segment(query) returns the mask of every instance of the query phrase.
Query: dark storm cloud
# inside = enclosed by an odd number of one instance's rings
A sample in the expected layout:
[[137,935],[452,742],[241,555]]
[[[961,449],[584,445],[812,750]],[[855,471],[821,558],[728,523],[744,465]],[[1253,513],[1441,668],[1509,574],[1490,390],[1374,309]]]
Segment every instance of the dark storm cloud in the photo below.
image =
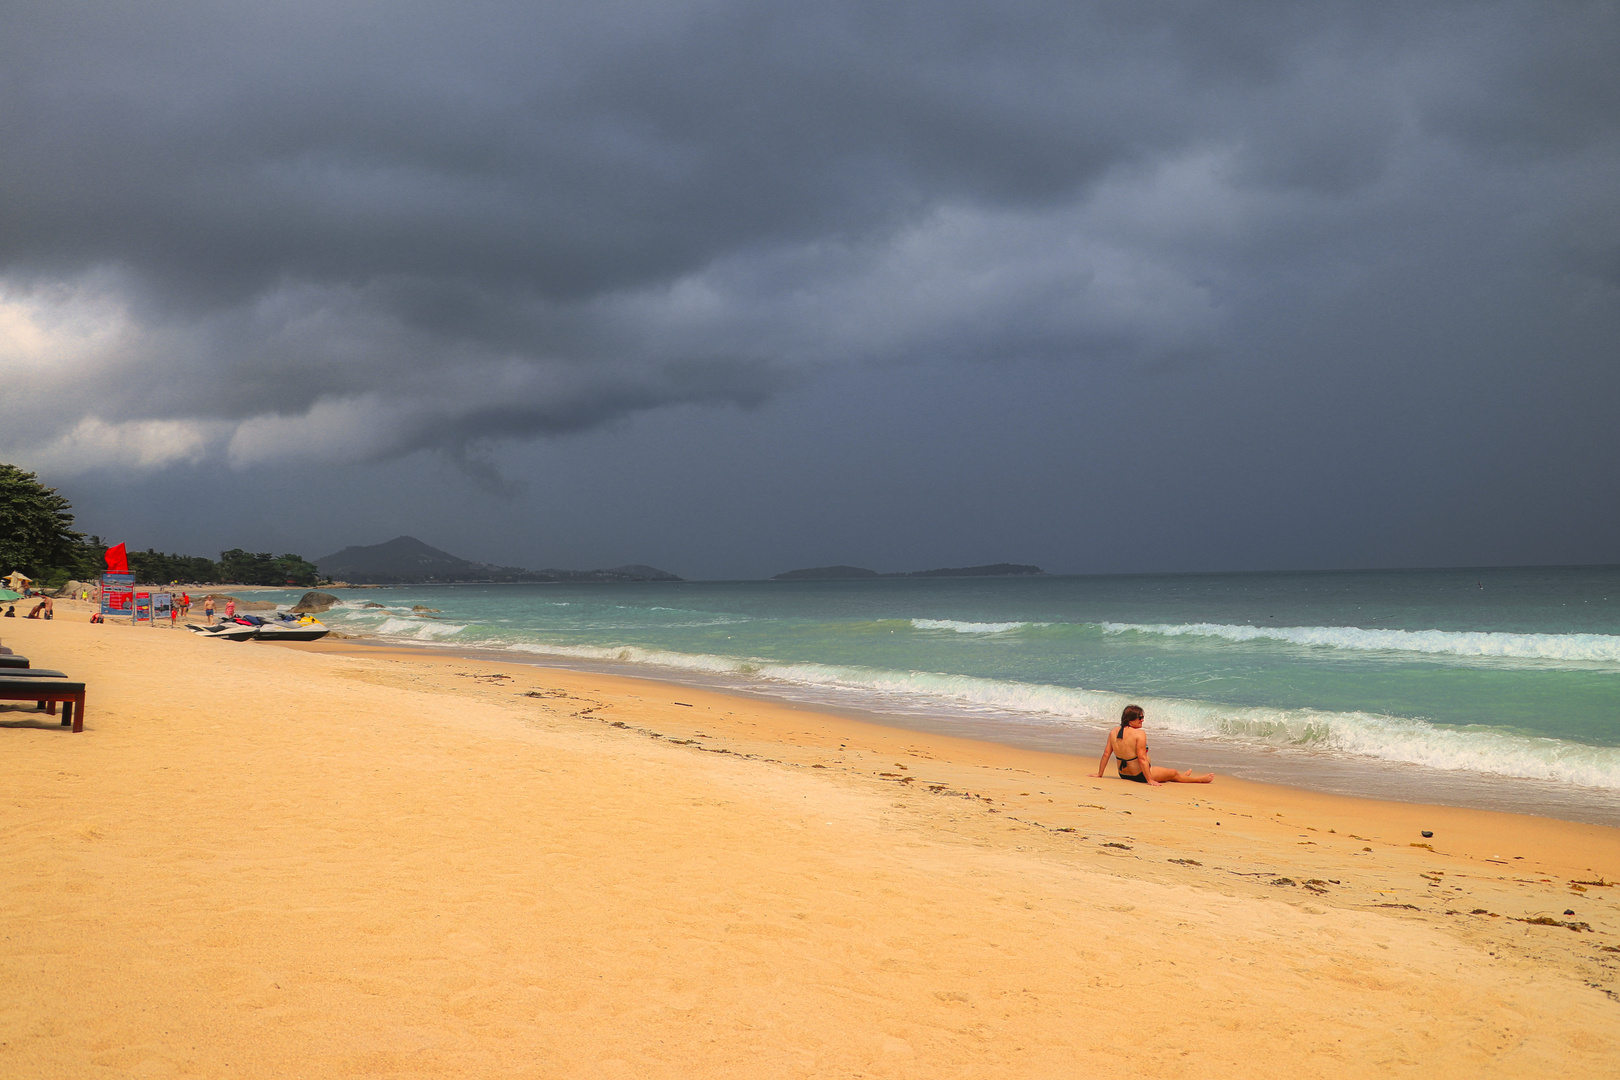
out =
[[485,478],[481,445],[581,430],[642,410],[678,403],[753,405],[818,366],[844,362],[1030,358],[1204,361],[1243,353],[1253,329],[1417,260],[1455,267],[1458,294],[1501,289],[1510,265],[1549,261],[1611,301],[1620,244],[1616,210],[1620,21],[1615,4],[906,4],[623,3],[566,7],[528,3],[335,3],[36,5],[7,13],[0,112],[0,265],[13,341],[4,359],[19,399],[71,403],[68,431],[18,424],[0,450],[72,468],[114,459],[161,466],[224,446],[233,462],[366,460],[437,448]]

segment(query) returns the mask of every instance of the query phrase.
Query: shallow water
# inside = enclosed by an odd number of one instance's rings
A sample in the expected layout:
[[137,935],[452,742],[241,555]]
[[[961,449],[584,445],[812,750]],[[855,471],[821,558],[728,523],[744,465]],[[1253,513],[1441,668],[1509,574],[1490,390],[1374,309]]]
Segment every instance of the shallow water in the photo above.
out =
[[[420,586],[353,591],[324,619],[336,629],[392,640],[580,666],[610,667],[852,709],[939,731],[1094,756],[1105,724],[1129,701],[1146,707],[1158,763],[1205,766],[1251,778],[1407,800],[1496,807],[1620,825],[1620,567],[1440,571],[526,586]],[[410,611],[414,604],[441,609],[430,617]]]

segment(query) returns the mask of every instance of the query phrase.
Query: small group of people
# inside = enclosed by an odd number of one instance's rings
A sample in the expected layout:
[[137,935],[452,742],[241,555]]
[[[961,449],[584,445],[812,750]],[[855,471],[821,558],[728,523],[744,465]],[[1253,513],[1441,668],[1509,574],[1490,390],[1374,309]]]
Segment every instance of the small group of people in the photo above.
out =
[[1101,778],[1111,756],[1117,759],[1118,776],[1122,779],[1158,787],[1165,783],[1211,783],[1215,777],[1213,773],[1195,775],[1189,770],[1179,770],[1151,764],[1146,737],[1142,730],[1146,712],[1139,706],[1132,704],[1124,708],[1120,725],[1117,731],[1110,728],[1095,776]]
[[[48,596],[42,598],[38,604],[26,614],[25,618],[50,620],[54,618],[54,601]],[[14,604],[7,607],[3,617],[10,618],[17,618]]]

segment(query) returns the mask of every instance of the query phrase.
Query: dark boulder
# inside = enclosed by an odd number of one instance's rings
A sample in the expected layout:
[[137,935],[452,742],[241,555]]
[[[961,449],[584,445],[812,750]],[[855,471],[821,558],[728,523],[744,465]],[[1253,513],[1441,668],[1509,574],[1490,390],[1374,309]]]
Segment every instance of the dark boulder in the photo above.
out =
[[303,614],[307,613],[312,614],[325,612],[340,602],[340,598],[328,593],[317,591],[309,591],[289,610],[293,613]]

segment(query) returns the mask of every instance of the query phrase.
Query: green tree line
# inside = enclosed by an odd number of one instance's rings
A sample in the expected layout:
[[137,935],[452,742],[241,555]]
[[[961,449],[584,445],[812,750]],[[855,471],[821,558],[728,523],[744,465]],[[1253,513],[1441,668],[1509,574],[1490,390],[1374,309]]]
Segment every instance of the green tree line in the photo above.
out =
[[[43,486],[34,473],[0,462],[0,572],[20,571],[48,589],[58,588],[69,580],[94,581],[104,570],[106,545],[99,536],[86,537],[74,530],[70,502],[53,489]],[[221,552],[218,562],[204,557],[161,553],[154,550],[128,552],[129,568],[142,583],[160,584],[168,582],[312,587],[321,582],[317,568],[297,554],[252,553],[239,548]]]

